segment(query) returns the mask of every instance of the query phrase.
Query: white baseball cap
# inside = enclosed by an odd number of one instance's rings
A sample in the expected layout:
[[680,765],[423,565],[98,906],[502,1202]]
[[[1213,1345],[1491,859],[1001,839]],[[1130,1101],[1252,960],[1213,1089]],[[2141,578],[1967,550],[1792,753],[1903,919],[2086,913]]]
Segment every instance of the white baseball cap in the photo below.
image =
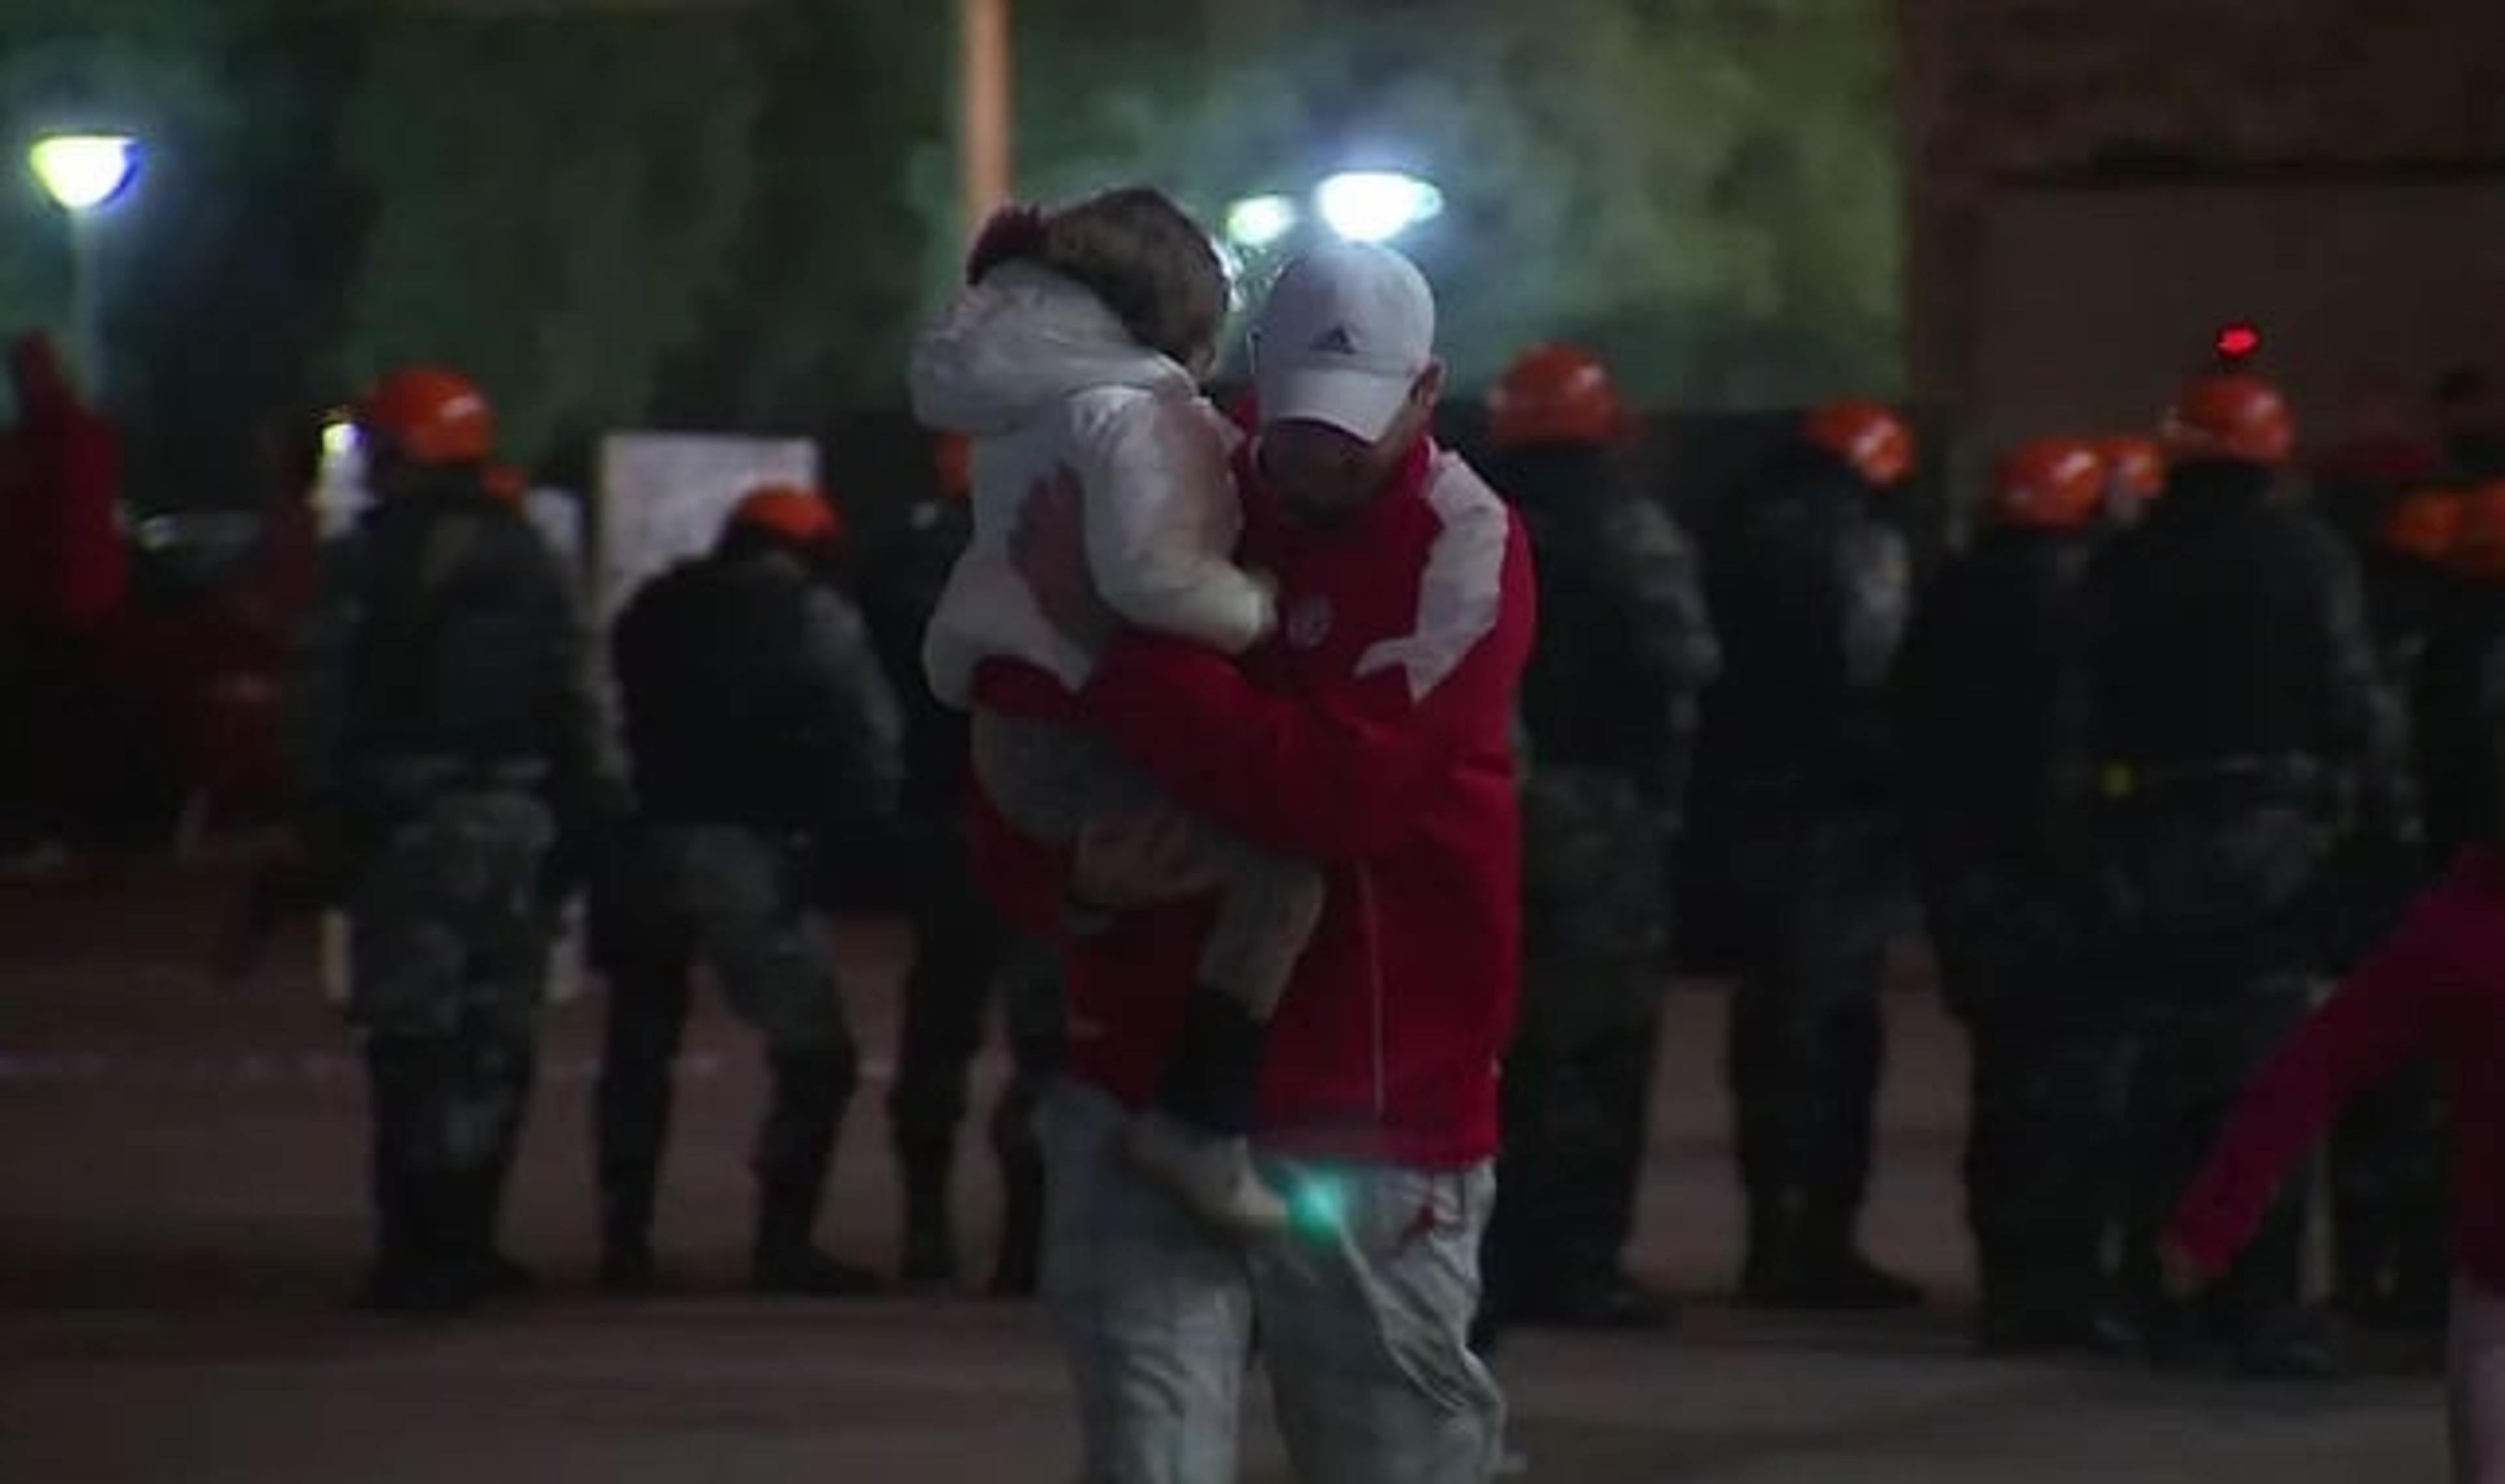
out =
[[1435,310],[1431,290],[1421,271],[1402,255],[1380,245],[1337,241],[1302,253],[1285,268],[1262,306],[1252,333],[1252,361],[1263,423],[1307,419],[1325,424],[1371,442],[1381,438],[1405,405],[1418,376],[1433,363]]

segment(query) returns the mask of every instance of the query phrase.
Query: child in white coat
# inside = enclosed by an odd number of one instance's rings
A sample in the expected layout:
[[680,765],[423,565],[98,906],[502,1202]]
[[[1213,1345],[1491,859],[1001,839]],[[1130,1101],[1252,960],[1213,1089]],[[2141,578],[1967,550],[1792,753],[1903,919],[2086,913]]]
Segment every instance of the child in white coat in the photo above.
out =
[[[910,371],[915,413],[926,424],[974,440],[973,534],[926,635],[924,660],[935,695],[972,713],[972,766],[987,795],[1014,830],[1054,844],[1069,844],[1089,822],[1156,805],[1161,795],[1076,715],[1092,657],[1047,620],[1010,562],[1009,543],[1029,494],[1061,478],[1079,484],[1091,576],[1108,606],[1127,622],[1240,656],[1277,627],[1276,596],[1263,581],[1228,560],[1242,524],[1229,461],[1235,435],[1197,388],[1214,358],[1230,293],[1225,269],[1206,233],[1161,193],[1136,187],[1105,194],[1049,213],[1016,210],[994,218],[970,258],[967,290],[918,343]],[[1186,1004],[1179,1042],[1152,1107],[1131,1129],[1133,1161],[1217,1225],[1250,1235],[1284,1228],[1288,1208],[1257,1176],[1249,1152],[1262,1033],[1322,913],[1323,879],[1310,865],[1260,853],[1211,826],[1200,840],[1223,883],[1217,914]]]

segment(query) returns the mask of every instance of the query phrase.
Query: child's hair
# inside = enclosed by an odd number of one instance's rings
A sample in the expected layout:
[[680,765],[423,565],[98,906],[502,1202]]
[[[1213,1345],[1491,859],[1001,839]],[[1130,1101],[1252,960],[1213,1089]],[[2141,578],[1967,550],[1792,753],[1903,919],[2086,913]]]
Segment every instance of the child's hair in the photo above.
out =
[[1086,287],[1113,312],[1136,341],[1187,365],[1215,346],[1228,310],[1230,287],[1225,267],[1209,237],[1187,213],[1162,193],[1144,186],[1108,191],[1049,213],[1022,205],[997,212],[978,235],[967,266],[968,282],[976,283],[1003,262],[1031,261]]

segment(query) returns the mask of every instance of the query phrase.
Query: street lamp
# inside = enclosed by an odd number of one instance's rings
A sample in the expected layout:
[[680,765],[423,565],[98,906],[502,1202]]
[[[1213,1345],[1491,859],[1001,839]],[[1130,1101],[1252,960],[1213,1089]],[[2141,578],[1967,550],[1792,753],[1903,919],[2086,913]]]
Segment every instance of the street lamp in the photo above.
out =
[[127,136],[113,134],[63,134],[41,139],[30,150],[29,162],[35,177],[69,219],[72,253],[72,335],[74,363],[83,371],[91,396],[101,401],[104,379],[98,276],[94,262],[91,216],[123,194],[136,175],[139,161],[136,142]]
[[1328,177],[1317,189],[1315,202],[1325,224],[1336,233],[1357,242],[1385,243],[1442,213],[1444,202],[1442,193],[1430,183],[1403,173],[1389,171],[1348,171]]
[[1230,207],[1225,222],[1225,232],[1228,239],[1240,249],[1256,252],[1273,246],[1294,230],[1301,220],[1301,213],[1293,198],[1281,194],[1265,194],[1239,200]]
[[133,179],[137,163],[135,141],[126,136],[100,134],[48,136],[33,146],[29,159],[34,173],[56,203],[71,213],[89,211],[109,203]]

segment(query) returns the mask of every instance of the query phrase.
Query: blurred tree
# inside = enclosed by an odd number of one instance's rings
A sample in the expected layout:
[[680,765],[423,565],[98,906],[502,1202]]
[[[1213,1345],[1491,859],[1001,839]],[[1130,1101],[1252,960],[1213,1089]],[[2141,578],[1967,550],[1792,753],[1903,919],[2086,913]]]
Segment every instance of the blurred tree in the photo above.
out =
[[700,338],[674,361],[656,409],[665,421],[810,430],[840,408],[899,406],[908,338],[953,256],[954,212],[949,88],[933,84],[952,65],[948,6],[832,6],[818,0],[777,0],[753,22],[763,104],[754,112],[747,147],[755,176],[732,250],[736,290],[716,300]]
[[520,459],[538,458],[565,427],[631,424],[643,418],[667,358],[694,338],[717,297],[730,290],[731,249],[757,174],[751,150],[762,92],[752,36],[738,18],[641,14],[627,17],[391,16],[373,23],[365,77],[349,108],[341,150],[374,200],[338,369],[353,380],[396,362],[442,361],[477,376],[498,405],[508,448]]
[[1267,28],[1143,0],[1106,0],[1112,12],[1065,30],[1038,19],[1021,44],[1021,187],[1047,197],[1139,177],[1169,186],[1217,225],[1228,200],[1262,190],[1301,191],[1331,170],[1357,164],[1405,167],[1435,181],[1448,196],[1445,216],[1404,240],[1440,285],[1445,347],[1464,386],[1491,379],[1523,344],[1541,337],[1577,337],[1612,359],[1639,398],[1696,406],[1758,406],[1853,389],[1891,391],[1898,380],[1902,230],[1894,123],[1892,20],[1886,0],[1701,0],[1674,7],[1620,0],[1467,0],[1333,8],[1328,26],[1281,7]]

